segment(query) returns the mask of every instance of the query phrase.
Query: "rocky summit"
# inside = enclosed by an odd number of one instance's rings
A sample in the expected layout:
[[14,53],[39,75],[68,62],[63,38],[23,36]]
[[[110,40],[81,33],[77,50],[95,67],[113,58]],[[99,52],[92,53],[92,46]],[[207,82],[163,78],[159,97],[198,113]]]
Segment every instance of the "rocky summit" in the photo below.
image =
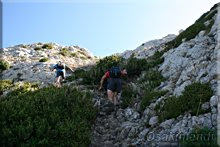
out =
[[[53,82],[54,73],[50,71],[51,66],[61,60],[65,62],[69,67],[75,69],[74,73],[68,72],[69,79],[62,90],[65,97],[62,98],[68,101],[62,105],[70,106],[69,113],[63,112],[60,118],[64,118],[67,113],[68,115],[64,121],[52,122],[53,124],[65,122],[65,126],[58,131],[65,132],[60,134],[54,131],[44,129],[42,132],[49,132],[47,138],[56,145],[58,140],[54,134],[63,135],[67,135],[69,140],[59,139],[65,143],[68,143],[75,139],[84,142],[85,136],[87,145],[96,147],[109,146],[171,146],[188,145],[189,141],[193,147],[193,141],[200,141],[204,147],[208,143],[216,145],[216,135],[218,120],[219,83],[218,78],[219,73],[220,33],[220,2],[205,13],[190,26],[186,30],[182,30],[178,35],[169,35],[161,39],[154,40],[144,43],[135,49],[100,59],[95,58],[88,50],[75,46],[63,46],[53,43],[47,44],[39,43],[28,45],[19,45],[2,49],[1,60],[10,64],[10,67],[4,69],[1,73],[1,79],[4,80],[8,79],[14,82],[20,81],[39,82],[46,86]],[[122,92],[118,98],[118,102],[115,107],[107,98],[106,93],[102,91],[98,91],[99,81],[106,70],[111,66],[113,62],[118,62],[121,66],[126,67],[128,74],[126,78],[123,78],[123,87]],[[211,138],[204,141],[203,136],[196,136],[198,140],[186,138],[191,134],[198,135],[204,133],[211,133]],[[90,133],[87,135],[89,129],[84,130],[85,127],[74,128],[77,124],[91,128]],[[72,88],[76,88],[74,97],[68,97],[71,92]],[[60,117],[51,111],[51,118]],[[77,113],[72,118],[73,122],[69,119],[73,111]],[[71,129],[80,130],[77,135],[71,131]],[[5,85],[1,85],[3,92],[8,90]],[[85,96],[80,92],[88,92],[91,94]],[[85,100],[86,96],[91,98],[92,105],[89,100]],[[87,70],[80,70],[88,66],[92,67]],[[43,116],[43,122],[48,120]],[[2,138],[7,138],[8,132]],[[56,94],[50,97],[55,99]],[[69,138],[69,134],[75,136]],[[74,105],[76,101],[79,106]],[[49,106],[41,108],[51,108]],[[53,111],[60,112],[58,109]],[[57,91],[52,89],[54,93]],[[51,123],[50,119],[47,123]],[[3,130],[11,129],[11,127]]]

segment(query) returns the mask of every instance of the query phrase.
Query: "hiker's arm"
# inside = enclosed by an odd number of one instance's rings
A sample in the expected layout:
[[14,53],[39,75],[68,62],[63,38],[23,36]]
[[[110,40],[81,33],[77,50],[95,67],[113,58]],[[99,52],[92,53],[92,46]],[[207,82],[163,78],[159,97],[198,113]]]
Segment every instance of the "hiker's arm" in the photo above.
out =
[[103,75],[101,79],[100,84],[99,90],[101,90],[103,86],[103,83],[106,77],[106,75]]
[[56,67],[56,65],[52,67],[51,70],[52,71],[54,71]]

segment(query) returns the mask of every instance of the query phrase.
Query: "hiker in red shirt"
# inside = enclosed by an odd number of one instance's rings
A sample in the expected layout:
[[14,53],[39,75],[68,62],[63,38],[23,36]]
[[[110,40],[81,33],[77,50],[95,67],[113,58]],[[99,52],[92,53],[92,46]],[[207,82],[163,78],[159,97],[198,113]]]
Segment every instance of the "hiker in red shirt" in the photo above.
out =
[[103,84],[106,79],[107,79],[108,82],[107,87],[107,91],[108,99],[116,105],[116,100],[117,94],[121,92],[122,88],[121,76],[123,76],[127,74],[127,72],[125,68],[124,67],[121,71],[119,67],[115,66],[113,66],[110,70],[105,73],[101,79],[100,84],[99,90],[101,90],[103,88]]

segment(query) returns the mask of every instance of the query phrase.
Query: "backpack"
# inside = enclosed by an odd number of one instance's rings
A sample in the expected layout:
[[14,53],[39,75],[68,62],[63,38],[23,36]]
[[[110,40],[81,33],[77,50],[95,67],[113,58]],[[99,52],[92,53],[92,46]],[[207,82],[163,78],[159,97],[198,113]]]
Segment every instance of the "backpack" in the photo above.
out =
[[61,70],[63,70],[65,68],[64,65],[59,66],[57,63],[57,68]]
[[109,72],[110,76],[110,78],[120,78],[121,76],[121,71],[119,67],[115,66],[116,67],[112,67]]

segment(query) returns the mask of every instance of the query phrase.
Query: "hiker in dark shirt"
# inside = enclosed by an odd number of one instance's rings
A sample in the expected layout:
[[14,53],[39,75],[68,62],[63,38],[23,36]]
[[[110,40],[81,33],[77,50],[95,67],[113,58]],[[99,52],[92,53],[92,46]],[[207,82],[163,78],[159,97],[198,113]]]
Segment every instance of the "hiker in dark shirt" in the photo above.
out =
[[110,70],[105,73],[101,79],[100,84],[99,90],[101,90],[103,87],[104,80],[106,80],[106,78],[108,82],[107,85],[107,91],[108,99],[116,105],[117,99],[116,100],[117,94],[121,92],[122,88],[121,76],[127,75],[127,72],[125,68],[124,67],[121,71],[120,68],[117,66],[113,66]]

